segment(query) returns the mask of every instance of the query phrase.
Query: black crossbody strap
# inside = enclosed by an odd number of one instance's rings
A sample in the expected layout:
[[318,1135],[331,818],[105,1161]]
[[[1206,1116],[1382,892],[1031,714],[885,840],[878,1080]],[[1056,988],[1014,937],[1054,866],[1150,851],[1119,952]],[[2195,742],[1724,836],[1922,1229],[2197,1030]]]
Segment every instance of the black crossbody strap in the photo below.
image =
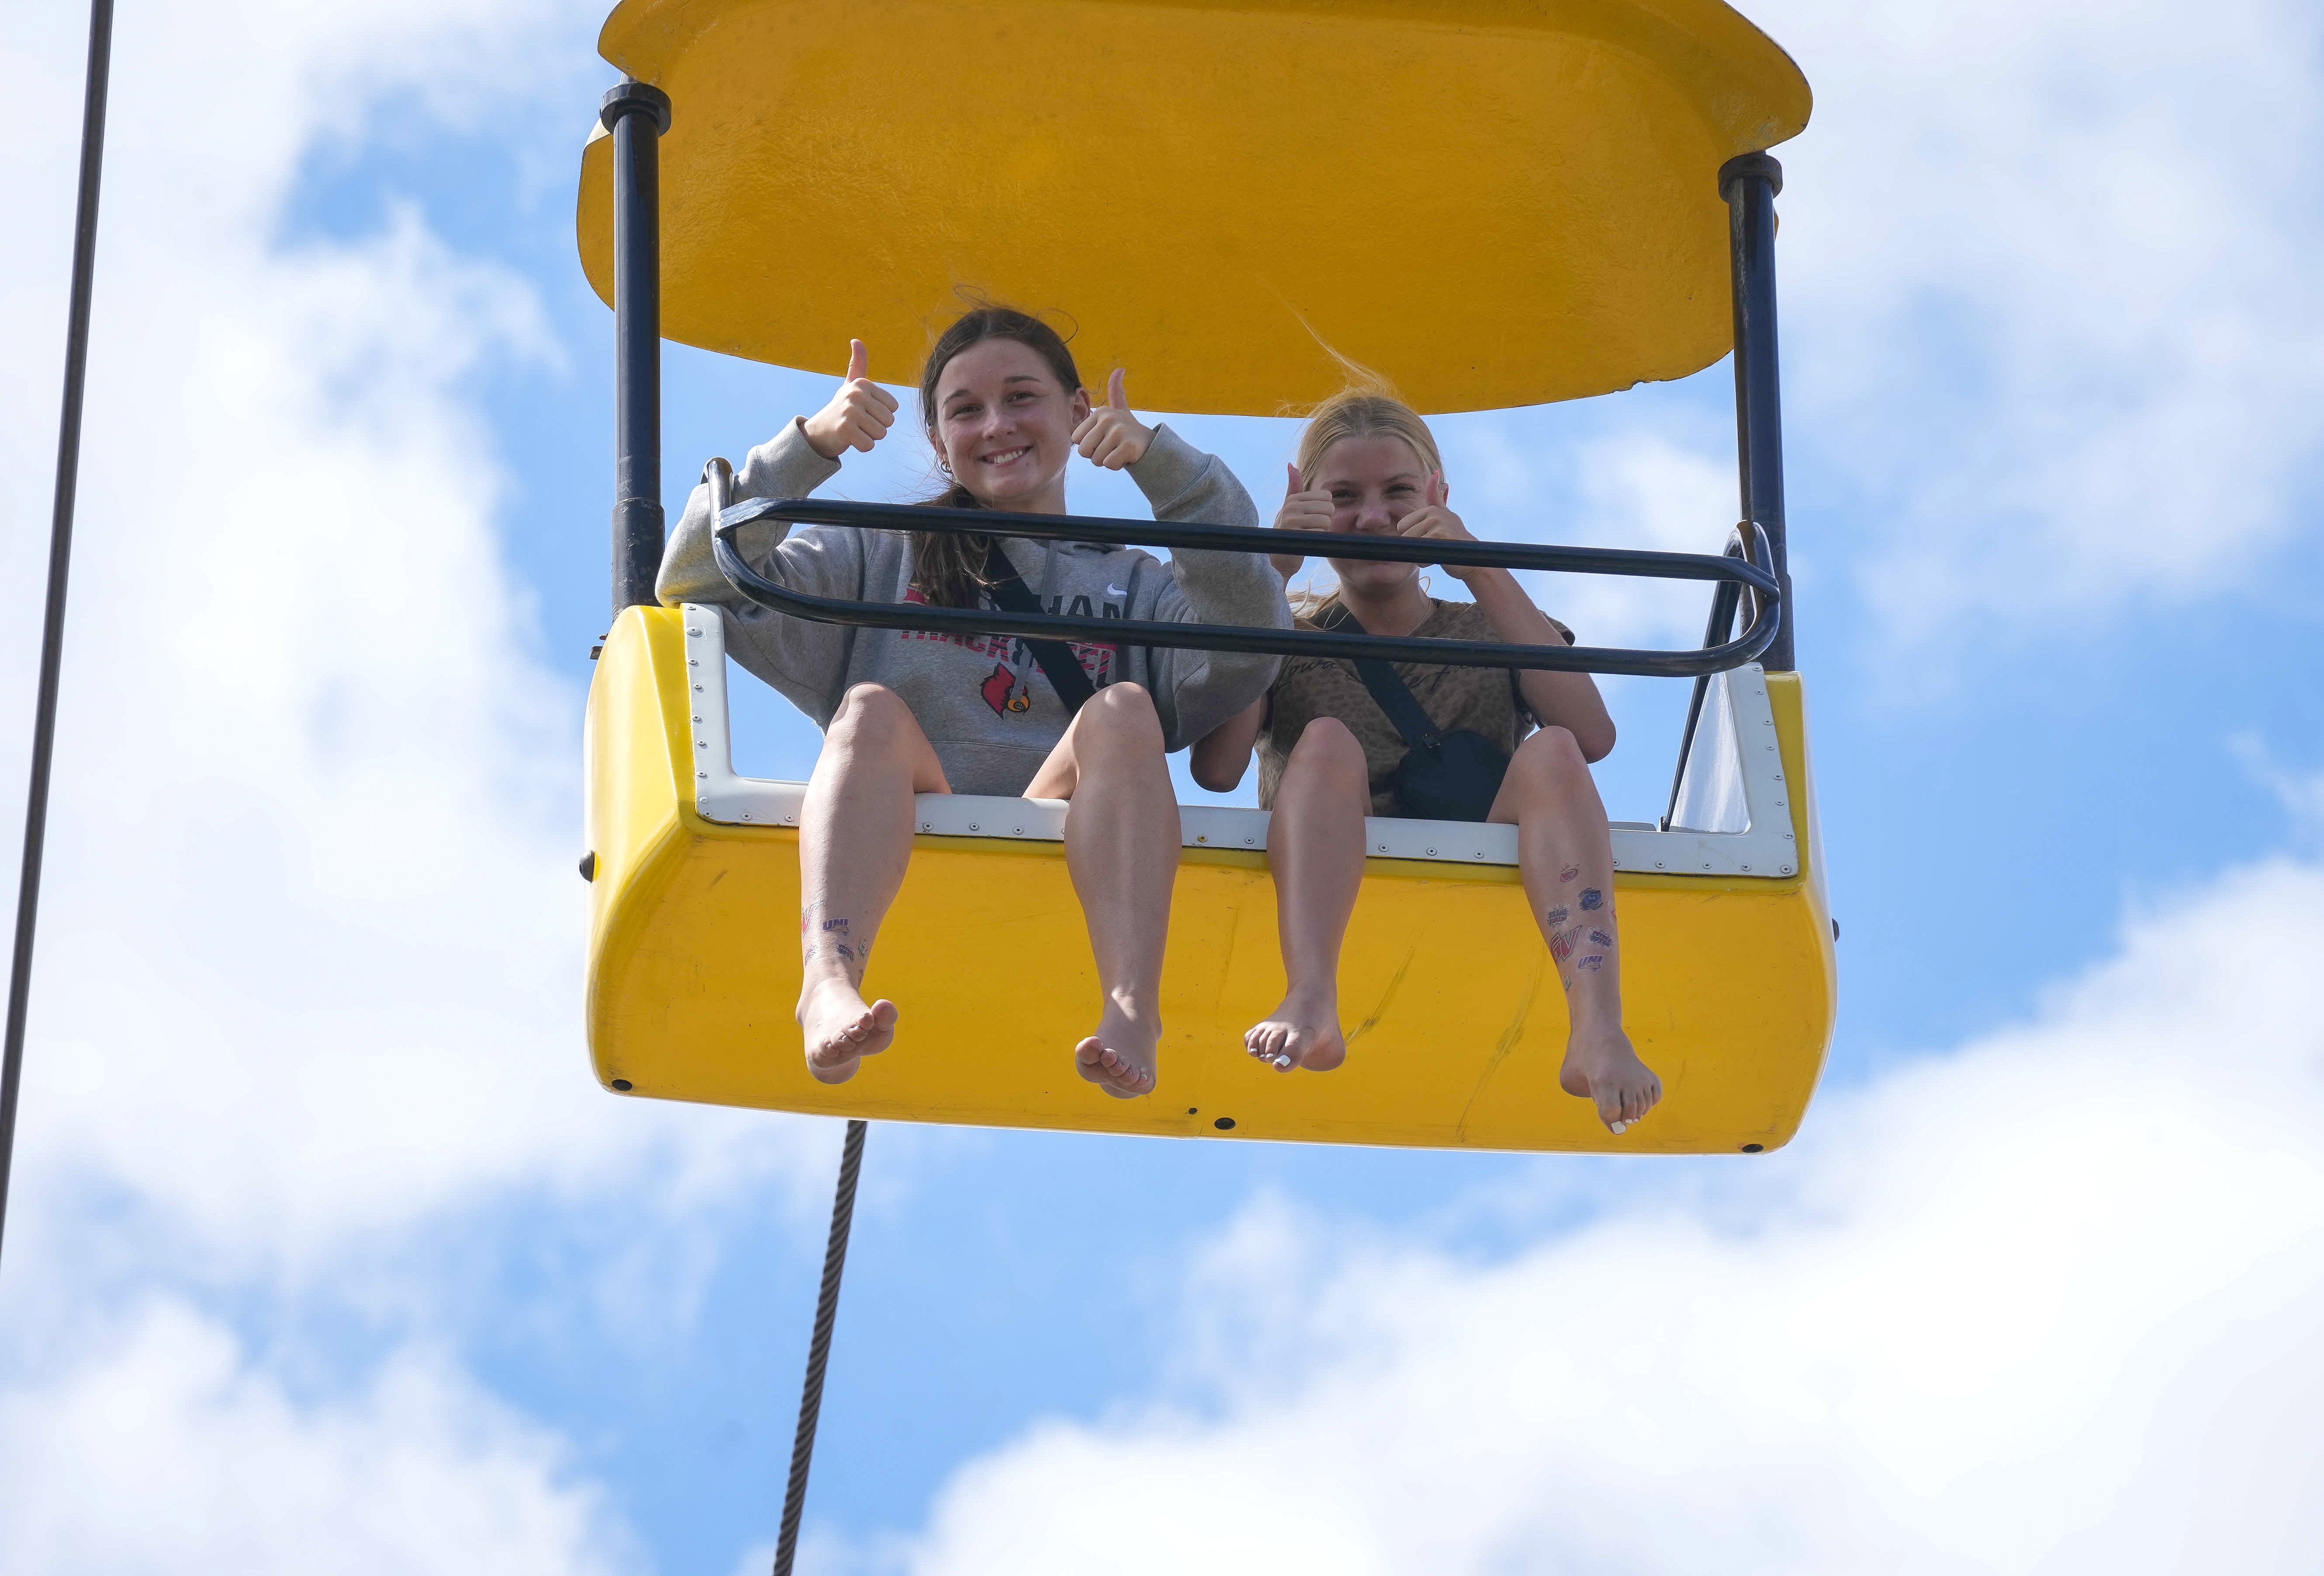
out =
[[[1435,749],[1444,737],[1390,663],[1376,659],[1360,659],[1352,661],[1356,673],[1410,749]],[[1321,629],[1331,630],[1352,623],[1360,632],[1362,627],[1343,605],[1334,604],[1319,622]]]
[[[1094,696],[1094,689],[1080,662],[1066,642],[1029,639],[1026,643],[1070,714],[1075,713]],[[986,567],[987,587],[998,607],[1010,613],[1039,614],[1044,610],[996,540],[989,548]]]

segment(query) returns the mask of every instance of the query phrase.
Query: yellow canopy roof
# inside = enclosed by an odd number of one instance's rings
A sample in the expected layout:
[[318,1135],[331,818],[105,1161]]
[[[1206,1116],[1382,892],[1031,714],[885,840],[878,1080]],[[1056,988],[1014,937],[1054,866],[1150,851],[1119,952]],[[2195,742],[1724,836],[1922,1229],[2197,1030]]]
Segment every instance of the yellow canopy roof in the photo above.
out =
[[[966,290],[1041,312],[1065,327],[1092,388],[1120,364],[1141,409],[1269,414],[1328,395],[1346,380],[1324,346],[1380,372],[1426,411],[1507,407],[1590,395],[1700,371],[1731,347],[1725,209],[1714,184],[1723,161],[1796,135],[1809,117],[1809,88],[1788,56],[1717,0],[623,0],[602,31],[604,58],[673,98],[675,124],[661,143],[664,335],[706,349],[839,374],[851,335],[870,343],[875,377],[905,383]],[[576,222],[583,263],[600,296],[612,300],[612,148],[600,135],[585,151]]]

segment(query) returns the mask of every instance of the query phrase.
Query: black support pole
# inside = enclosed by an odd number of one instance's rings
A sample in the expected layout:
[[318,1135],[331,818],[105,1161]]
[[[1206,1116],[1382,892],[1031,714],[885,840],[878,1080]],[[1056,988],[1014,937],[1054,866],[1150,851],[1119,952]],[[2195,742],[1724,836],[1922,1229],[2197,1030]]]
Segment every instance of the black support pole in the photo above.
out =
[[654,584],[664,544],[664,514],[660,495],[659,197],[658,142],[670,125],[671,100],[650,84],[626,80],[605,93],[600,115],[613,141],[615,291],[615,500],[613,515],[612,607],[616,615],[625,607],[655,603]]
[[84,397],[113,25],[113,0],[92,0],[84,113],[48,576],[5,1039],[0,1056],[0,1238],[5,1229],[32,971],[62,650]]
[[1719,171],[1719,189],[1730,211],[1730,261],[1735,346],[1734,363],[1742,516],[1764,527],[1772,552],[1772,567],[1781,588],[1781,625],[1761,662],[1771,671],[1794,668],[1797,607],[1788,570],[1782,447],[1775,258],[1775,198],[1782,188],[1782,168],[1773,157],[1757,152],[1729,160]]

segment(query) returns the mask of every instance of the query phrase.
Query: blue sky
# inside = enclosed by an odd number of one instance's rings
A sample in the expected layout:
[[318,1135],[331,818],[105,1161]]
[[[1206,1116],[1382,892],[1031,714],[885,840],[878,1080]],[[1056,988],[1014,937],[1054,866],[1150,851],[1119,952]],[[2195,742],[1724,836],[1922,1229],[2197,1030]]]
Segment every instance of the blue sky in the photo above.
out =
[[[1844,982],[1831,1073],[1798,1144],[1754,1163],[1447,1156],[874,1128],[802,1562],[822,1571],[1231,1568],[1621,1570],[1836,1570],[2310,1568],[2324,1552],[2312,1417],[2324,1396],[2324,715],[2313,644],[2324,626],[2324,290],[2313,279],[2324,62],[2317,16],[2289,4],[2119,7],[2098,32],[2066,5],[1794,3],[1752,9],[1818,91],[1811,130],[1782,151],[1785,403],[1800,631]],[[72,633],[40,983],[0,1302],[0,1566],[30,1571],[352,1569],[715,1573],[762,1567],[776,1518],[837,1131],[824,1122],[606,1100],[588,1079],[579,1037],[578,716],[604,607],[611,324],[573,258],[571,182],[605,69],[586,4],[236,4],[187,15],[136,0],[123,8]],[[1733,507],[1725,368],[1607,401],[1442,422],[1455,503],[1481,535],[1712,548]],[[25,243],[5,260],[0,700],[26,716],[46,514],[82,23],[12,2],[6,60],[32,106],[7,157]],[[669,351],[666,491],[823,399],[828,380]],[[1682,696],[1630,682],[1613,688],[1624,742],[1600,773],[1616,816],[1650,816],[1667,782]],[[1588,638],[1686,639],[1696,603],[1544,585]],[[1293,438],[1286,423],[1183,419],[1267,498]],[[737,720],[744,764],[801,776],[815,736],[770,699]],[[857,496],[903,496],[924,462],[904,441],[841,480]],[[1119,477],[1077,477],[1078,508],[1133,512]]]

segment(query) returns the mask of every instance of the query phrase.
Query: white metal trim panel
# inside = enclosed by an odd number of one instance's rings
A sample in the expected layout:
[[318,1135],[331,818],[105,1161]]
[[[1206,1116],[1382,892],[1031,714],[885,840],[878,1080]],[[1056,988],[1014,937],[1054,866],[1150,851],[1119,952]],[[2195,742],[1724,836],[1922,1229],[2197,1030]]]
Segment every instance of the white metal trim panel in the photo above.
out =
[[[1722,689],[1730,706],[1748,817],[1748,829],[1736,833],[1658,831],[1648,825],[1616,822],[1611,834],[1615,867],[1620,871],[1783,879],[1798,870],[1788,799],[1763,671],[1757,664],[1735,670]],[[740,777],[733,770],[722,618],[715,607],[683,605],[692,707],[696,807],[703,819],[724,825],[797,825],[806,784]],[[1367,853],[1374,857],[1514,867],[1517,862],[1516,827],[1499,825],[1372,817],[1366,820]],[[930,834],[1062,842],[1066,801],[966,795],[920,795],[917,799],[920,832]],[[1264,851],[1269,816],[1259,809],[1208,806],[1181,806],[1182,843],[1187,847]]]

